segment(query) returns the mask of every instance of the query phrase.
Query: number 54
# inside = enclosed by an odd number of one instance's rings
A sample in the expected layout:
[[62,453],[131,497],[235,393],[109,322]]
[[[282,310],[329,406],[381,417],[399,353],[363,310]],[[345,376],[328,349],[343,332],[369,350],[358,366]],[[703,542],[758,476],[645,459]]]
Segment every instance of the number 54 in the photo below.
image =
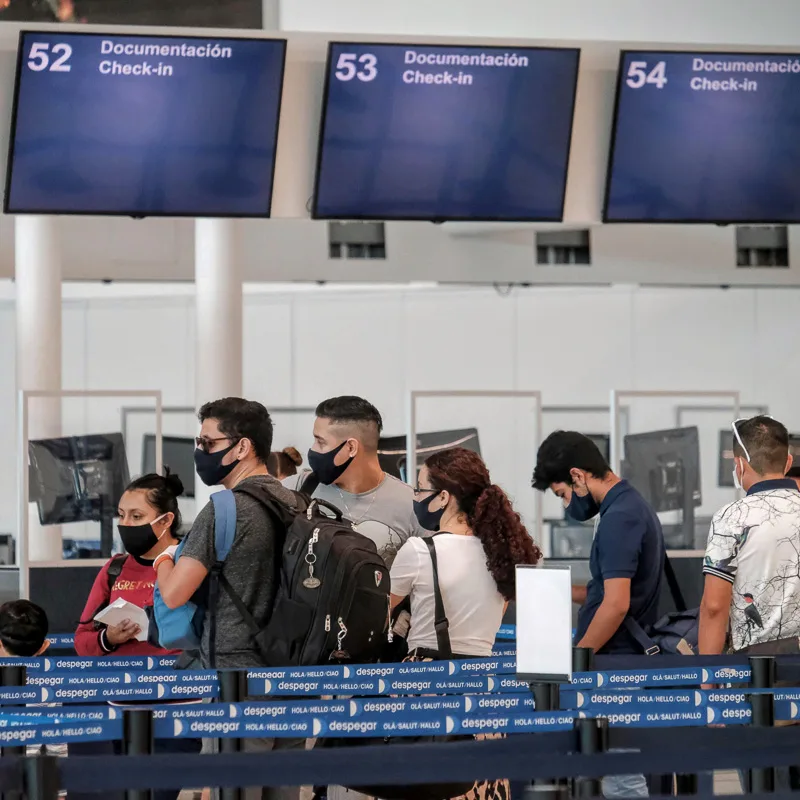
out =
[[629,87],[635,89],[641,88],[646,84],[654,84],[658,89],[662,89],[667,82],[665,61],[660,61],[648,72],[648,63],[643,61],[634,61],[630,63],[626,82]]

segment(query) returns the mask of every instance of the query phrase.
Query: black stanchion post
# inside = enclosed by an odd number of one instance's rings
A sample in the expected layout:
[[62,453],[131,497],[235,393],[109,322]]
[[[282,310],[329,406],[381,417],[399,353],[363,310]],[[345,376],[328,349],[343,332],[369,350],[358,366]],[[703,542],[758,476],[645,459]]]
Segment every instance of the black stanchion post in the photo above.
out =
[[569,796],[569,790],[567,785],[553,783],[541,784],[537,784],[526,785],[522,792],[522,796],[523,800],[568,800]]
[[[749,660],[752,678],[751,685],[753,689],[770,689],[774,687],[776,674],[776,663],[773,656],[751,656]],[[749,694],[752,710],[751,724],[756,727],[774,727],[774,708],[773,695],[768,693]],[[775,784],[775,768],[754,768],[749,771],[750,792],[755,793],[769,793],[774,792]]]
[[26,800],[55,800],[59,797],[60,777],[57,757],[44,755],[25,759],[23,763],[23,783]]
[[[236,703],[243,702],[247,695],[247,673],[242,671],[219,671],[220,698],[221,702],[230,703]],[[222,738],[219,742],[219,753],[234,753],[240,751],[242,743],[240,739]],[[223,787],[220,791],[220,800],[243,800],[243,788]]]
[[[586,755],[593,755],[606,752],[608,748],[608,719],[576,719],[579,753]],[[586,798],[601,796],[601,778],[581,778],[576,780],[575,787],[575,796],[579,798]]]
[[[0,667],[0,685],[5,688],[25,687],[27,679],[27,671],[25,666],[13,664],[5,664]],[[0,754],[4,757],[25,756],[27,747],[23,746],[8,746],[0,749]],[[7,792],[2,795],[3,800],[18,800],[22,796],[17,792]]]
[[[559,685],[554,683],[537,682],[528,684],[534,696],[535,710],[537,712],[557,711],[560,706],[560,692]],[[546,793],[547,787],[560,786],[563,782],[550,779],[537,779],[533,781],[532,786],[538,787],[537,791],[540,790]]]
[[698,793],[698,776],[695,774],[676,774],[675,780],[676,784],[676,793],[679,795],[693,795]]
[[[128,755],[152,755],[154,750],[153,733],[153,720],[151,711],[147,709],[130,709],[125,711],[123,722],[123,743],[124,753]],[[126,800],[152,800],[152,791],[148,789],[143,790],[130,789],[126,790]]]
[[593,670],[594,656],[594,652],[591,648],[573,647],[573,672],[587,672]]

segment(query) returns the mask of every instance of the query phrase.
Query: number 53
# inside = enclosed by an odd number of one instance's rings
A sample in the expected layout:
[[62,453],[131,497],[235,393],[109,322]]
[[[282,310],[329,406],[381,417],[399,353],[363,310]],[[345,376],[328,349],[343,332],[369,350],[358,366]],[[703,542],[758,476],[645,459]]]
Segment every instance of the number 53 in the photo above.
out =
[[[363,82],[368,82],[374,80],[378,74],[377,69],[377,59],[375,55],[367,53],[357,57],[356,54],[342,53],[338,59],[335,74],[336,78],[341,81],[349,81],[356,77]],[[357,63],[362,68],[358,68]]]

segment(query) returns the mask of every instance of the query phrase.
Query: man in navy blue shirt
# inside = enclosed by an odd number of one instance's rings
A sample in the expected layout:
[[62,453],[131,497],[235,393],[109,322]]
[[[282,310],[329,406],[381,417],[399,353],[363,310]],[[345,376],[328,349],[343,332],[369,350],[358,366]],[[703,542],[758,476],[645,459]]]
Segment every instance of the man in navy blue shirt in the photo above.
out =
[[591,579],[587,587],[573,586],[573,601],[580,605],[575,643],[603,654],[642,654],[642,649],[628,630],[626,620],[634,620],[642,629],[657,621],[658,605],[665,553],[662,530],[657,515],[636,489],[613,473],[597,447],[589,438],[577,432],[559,431],[550,435],[539,448],[532,486],[540,491],[550,490],[567,502],[567,514],[574,519],[584,521],[600,515],[592,546],[590,560]]

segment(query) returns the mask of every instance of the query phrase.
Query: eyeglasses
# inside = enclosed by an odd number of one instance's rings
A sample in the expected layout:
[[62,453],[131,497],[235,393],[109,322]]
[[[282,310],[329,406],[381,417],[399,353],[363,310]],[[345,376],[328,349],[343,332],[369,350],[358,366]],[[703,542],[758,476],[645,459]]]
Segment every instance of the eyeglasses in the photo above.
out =
[[[744,453],[745,460],[749,463],[750,459],[749,453],[742,440],[738,430],[738,426],[740,423],[748,421],[748,418],[739,418],[732,423],[732,430],[736,440]],[[775,419],[770,415],[765,414],[760,416],[762,416],[768,419]]]
[[425,493],[438,492],[439,490],[432,488],[423,488],[418,486],[414,486],[413,491],[416,498],[420,494]]
[[197,437],[195,440],[197,448],[207,453],[208,453],[213,445],[220,442],[231,441],[230,437],[209,438],[201,437]]

